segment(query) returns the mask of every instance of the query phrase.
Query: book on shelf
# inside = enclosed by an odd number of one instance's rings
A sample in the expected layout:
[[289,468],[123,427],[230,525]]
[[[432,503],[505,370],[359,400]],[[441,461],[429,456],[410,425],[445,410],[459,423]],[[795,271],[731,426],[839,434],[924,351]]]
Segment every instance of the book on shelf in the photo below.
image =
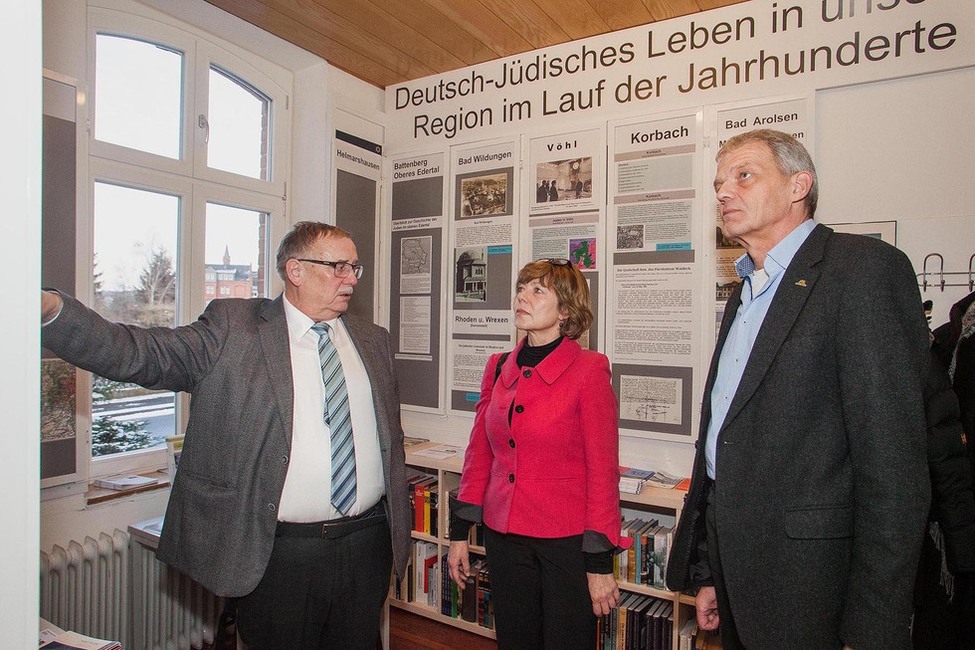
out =
[[436,544],[430,542],[416,541],[414,545],[414,573],[415,577],[414,602],[425,604],[431,604],[433,595],[436,591],[436,581],[431,586],[431,568],[438,562],[438,549]]
[[660,528],[658,520],[654,519],[651,526],[645,530],[641,536],[641,544],[642,554],[640,557],[640,584],[649,586],[653,586],[653,566],[655,558],[655,548],[654,543],[656,532]]
[[684,491],[689,491],[691,481],[690,477],[683,477],[674,487],[674,489]]
[[[627,548],[627,551],[614,554],[614,574],[617,579],[625,580],[627,573],[627,566],[629,553]],[[626,537],[632,539],[630,532],[630,527],[634,525],[635,519],[621,521],[621,537]]]
[[[449,575],[448,559],[447,555],[443,555],[440,560],[441,566],[440,597],[440,613],[446,616],[455,617],[454,605],[452,601],[453,597],[453,591],[451,587],[453,582]],[[456,589],[456,584],[452,586]]]
[[414,446],[427,442],[429,442],[429,439],[420,437],[404,436],[404,448],[408,448]]
[[653,573],[652,583],[654,587],[661,589],[666,589],[666,581],[665,581],[667,561],[674,528],[666,526],[661,526],[654,532],[654,560],[652,569]]
[[654,606],[646,612],[646,623],[648,626],[648,643],[647,647],[656,650],[660,650],[662,641],[662,626],[661,615],[663,611],[668,603],[666,601],[658,599]]
[[413,483],[412,497],[411,501],[414,515],[414,523],[413,530],[417,532],[427,532],[425,525],[425,516],[427,503],[426,498],[427,491],[430,486],[437,483],[437,476],[423,476]]
[[94,482],[95,487],[116,490],[126,490],[156,484],[159,480],[155,478],[132,474],[122,474],[96,479]]
[[663,644],[664,650],[673,650],[673,637],[675,618],[675,612],[673,603],[668,603],[665,613],[664,620],[664,633]]
[[646,550],[648,547],[648,538],[652,541],[652,531],[658,522],[655,518],[642,523],[634,533],[634,553],[634,562],[632,580],[635,584],[646,584]]
[[627,593],[621,599],[617,607],[616,632],[616,650],[626,650],[627,628],[627,618],[629,609],[639,598],[639,594],[633,593]]
[[433,608],[437,608],[437,594],[439,593],[440,569],[440,564],[435,556],[430,563],[429,572],[429,580],[430,584],[427,599],[427,605]]
[[626,573],[621,575],[621,578],[632,583],[636,582],[636,574],[638,570],[638,561],[639,531],[647,522],[641,519],[636,519],[631,525],[628,530],[628,536],[634,541],[626,551]]
[[678,650],[694,650],[694,638],[697,632],[698,628],[695,616],[691,615],[684,623],[679,630],[678,639]]
[[465,621],[472,622],[477,622],[478,605],[477,575],[484,566],[484,560],[479,559],[471,563],[469,573],[463,590],[461,594],[461,616]]
[[635,626],[631,650],[642,650],[649,647],[648,642],[648,628],[646,616],[646,612],[656,605],[659,599],[649,596],[645,596],[643,601],[634,609],[634,626]]
[[603,646],[604,650],[615,650],[617,637],[617,633],[616,629],[618,618],[618,607],[612,608],[609,614],[603,617],[605,619],[605,624],[603,640],[604,642]]
[[439,568],[437,550],[434,545],[433,552],[424,559],[424,573],[423,588],[425,596],[425,601],[427,605],[435,605],[435,597],[437,590],[437,583],[439,576]]
[[694,647],[698,650],[721,650],[722,646],[719,630],[707,631],[699,630],[694,639]]
[[478,572],[476,577],[477,591],[477,621],[479,625],[488,629],[494,629],[493,611],[494,611],[491,599],[491,592],[490,573],[486,561]]
[[414,600],[413,588],[414,584],[414,563],[413,561],[414,553],[408,555],[406,567],[402,579],[398,579],[394,581],[394,598],[398,600],[410,602]]
[[438,536],[439,528],[438,518],[439,516],[439,504],[440,500],[439,489],[439,485],[434,485],[430,487],[429,496],[429,524],[427,532],[434,537]]
[[429,483],[423,486],[423,524],[418,530],[418,532],[430,534],[430,508],[431,492],[437,488],[437,483]]

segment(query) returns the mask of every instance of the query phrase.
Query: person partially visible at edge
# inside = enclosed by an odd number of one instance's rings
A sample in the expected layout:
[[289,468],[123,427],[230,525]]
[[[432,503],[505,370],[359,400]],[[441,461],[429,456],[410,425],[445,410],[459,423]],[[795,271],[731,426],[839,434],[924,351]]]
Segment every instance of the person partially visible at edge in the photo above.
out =
[[[962,426],[969,441],[975,441],[975,292],[966,298],[968,302],[964,310],[956,310],[962,314],[958,317],[957,337],[951,349],[950,374],[954,391],[959,401]],[[969,458],[974,471],[975,469],[975,442],[969,446]],[[957,312],[953,308],[952,317]]]
[[576,341],[589,327],[593,319],[587,283],[582,273],[567,260],[537,260],[526,265],[518,274],[514,304],[515,326],[527,336],[502,360],[502,354],[492,355],[486,365],[458,492],[452,501],[448,563],[451,578],[462,588],[470,574],[468,534],[472,522],[483,522],[499,648],[591,648],[595,642],[596,616],[607,615],[619,600],[619,589],[613,574],[613,555],[630,541],[620,535],[617,401],[611,385],[609,362],[603,354],[583,349]]
[[[144,328],[108,322],[70,296],[42,291],[42,344],[65,360],[110,379],[192,394],[184,447],[172,488],[157,553],[160,559],[185,573],[217,595],[234,598],[238,634],[249,650],[375,648],[392,565],[402,578],[410,552],[410,519],[398,393],[387,330],[345,314],[362,269],[350,233],[325,223],[300,222],[282,239],[275,262],[286,289],[275,299],[214,299],[195,323],[175,328]],[[348,432],[346,415],[351,421],[352,446],[339,447],[352,454],[351,471],[332,479],[331,425]],[[331,348],[341,370],[330,377],[343,376],[348,398],[328,400],[322,350]],[[348,452],[335,462],[349,469]],[[339,500],[332,487],[342,487]]]
[[932,335],[932,345],[924,394],[927,429],[927,453],[932,492],[927,532],[924,536],[915,587],[912,639],[914,650],[964,650],[975,645],[975,520],[975,498],[971,465],[969,461],[966,436],[961,425],[958,399],[952,388],[949,373]]
[[793,136],[773,130],[756,130],[730,138],[718,151],[714,189],[720,206],[723,235],[746,248],[735,267],[743,281],[728,300],[705,386],[700,430],[690,489],[675,533],[667,571],[667,585],[672,590],[696,589],[696,617],[702,630],[720,629],[724,649],[839,648],[890,650],[909,648],[913,584],[930,501],[922,391],[928,365],[928,332],[912,265],[904,254],[878,239],[839,233],[813,221],[818,199],[817,172],[807,151]]

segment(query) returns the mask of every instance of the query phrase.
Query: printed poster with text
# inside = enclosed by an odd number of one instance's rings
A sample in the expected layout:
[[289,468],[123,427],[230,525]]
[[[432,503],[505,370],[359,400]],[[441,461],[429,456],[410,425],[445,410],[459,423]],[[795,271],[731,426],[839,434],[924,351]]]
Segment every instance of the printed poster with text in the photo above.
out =
[[[813,103],[811,97],[785,101],[748,106],[737,105],[716,111],[716,127],[715,138],[717,145],[714,154],[730,138],[741,133],[761,128],[769,128],[790,133],[813,154],[812,147]],[[741,280],[735,271],[734,262],[746,251],[739,244],[724,237],[721,227],[721,213],[716,197],[712,194],[709,200],[713,210],[714,222],[715,272],[715,306],[714,337],[716,338],[727,300]],[[717,166],[712,156],[708,161],[709,178],[713,179]]]
[[608,225],[613,253],[607,309],[607,350],[613,361],[613,380],[620,402],[620,426],[628,435],[665,438],[677,435],[682,441],[692,437],[693,369],[699,356],[700,332],[693,310],[694,296],[700,285],[700,265],[695,254],[695,216],[701,213],[700,197],[696,188],[702,164],[700,115],[686,114],[658,120],[619,124],[613,129],[610,174],[610,213]]
[[394,345],[394,364],[399,377],[409,377],[413,380],[400,383],[400,400],[405,409],[442,411],[441,358],[443,274],[442,261],[443,253],[445,189],[445,157],[443,153],[436,153],[392,160],[390,299],[390,332]]
[[541,259],[568,259],[584,274],[590,290],[590,299],[594,317],[593,325],[578,341],[585,348],[598,350],[601,303],[601,279],[605,266],[602,220],[604,211],[605,183],[605,137],[603,128],[585,131],[532,138],[529,144],[529,178],[534,189],[527,192],[529,209],[528,228],[521,231],[524,262]]
[[516,169],[519,150],[514,142],[471,145],[452,149],[449,155],[451,164],[450,271],[448,335],[450,362],[448,368],[449,410],[473,412],[479,395],[481,378],[490,354],[512,349],[514,327],[511,307],[514,257],[515,206],[519,205]]

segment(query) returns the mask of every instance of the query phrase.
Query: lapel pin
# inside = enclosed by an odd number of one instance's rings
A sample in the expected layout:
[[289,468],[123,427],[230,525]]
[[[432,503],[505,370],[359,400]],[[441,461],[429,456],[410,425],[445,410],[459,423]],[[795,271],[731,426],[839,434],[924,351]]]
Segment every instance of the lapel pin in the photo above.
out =
[[806,287],[807,287],[807,284],[805,279],[801,279],[795,283],[795,286]]

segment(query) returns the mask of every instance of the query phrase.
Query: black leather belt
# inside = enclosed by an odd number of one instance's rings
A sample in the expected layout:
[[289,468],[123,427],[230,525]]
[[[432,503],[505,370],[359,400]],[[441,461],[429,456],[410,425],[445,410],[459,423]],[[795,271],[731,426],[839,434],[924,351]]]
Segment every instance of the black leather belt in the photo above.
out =
[[386,522],[386,517],[383,502],[381,501],[367,511],[359,515],[320,522],[300,523],[278,521],[275,533],[277,537],[291,537],[333,539],[343,537],[350,534]]

